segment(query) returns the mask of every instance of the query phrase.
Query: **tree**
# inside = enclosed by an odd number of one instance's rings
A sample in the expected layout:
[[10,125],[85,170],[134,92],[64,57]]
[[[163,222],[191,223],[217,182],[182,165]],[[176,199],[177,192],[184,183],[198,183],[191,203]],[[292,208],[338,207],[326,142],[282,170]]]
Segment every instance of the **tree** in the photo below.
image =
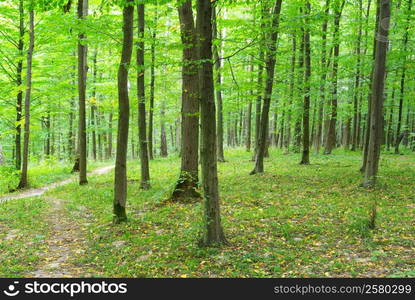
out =
[[264,171],[264,167],[263,163],[267,138],[269,118],[269,112],[272,92],[273,88],[274,76],[276,60],[276,43],[278,36],[279,22],[282,0],[276,0],[272,15],[273,15],[272,24],[272,29],[270,38],[266,40],[266,45],[268,51],[266,55],[266,79],[265,83],[266,83],[263,96],[263,105],[261,117],[261,129],[258,144],[258,151],[256,157],[255,166],[253,170],[250,174],[263,173]]
[[148,156],[148,145],[146,133],[146,120],[145,97],[145,86],[144,75],[145,71],[144,58],[144,46],[145,8],[143,3],[139,3],[137,8],[138,18],[138,36],[139,40],[137,44],[137,86],[138,108],[138,121],[140,150],[141,172],[141,179],[140,188],[145,189],[150,189],[149,154]]
[[346,1],[342,1],[340,5],[340,0],[336,0],[334,4],[335,15],[334,20],[334,27],[333,40],[334,44],[333,57],[332,82],[332,86],[331,113],[324,154],[331,154],[333,149],[336,145],[336,131],[337,117],[338,95],[338,69],[339,65],[340,43],[339,34],[340,26],[340,22],[342,11]]
[[201,128],[201,163],[205,208],[205,232],[201,242],[204,246],[209,246],[226,242],[225,237],[221,223],[217,168],[216,126],[215,122],[216,117],[214,97],[214,88],[212,58],[212,4],[210,0],[197,0],[197,31],[198,57],[201,61],[199,65],[199,84],[200,106]]
[[114,223],[119,223],[127,221],[126,208],[127,186],[127,156],[128,142],[129,120],[129,110],[130,112],[128,89],[128,76],[132,53],[133,43],[133,31],[134,9],[134,4],[133,0],[127,0],[123,9],[123,39],[121,59],[118,71],[118,100],[119,104],[118,117],[118,129],[116,151],[115,176],[114,181],[114,204],[113,208],[114,216]]
[[216,72],[216,80],[215,84],[217,85],[216,91],[217,113],[217,158],[219,162],[225,162],[223,145],[224,143],[223,115],[223,103],[221,87],[222,78],[221,69],[221,59],[219,56],[221,44],[221,34],[218,30],[217,21],[216,4],[211,8],[213,9],[212,14],[213,36],[213,40],[219,40],[219,44],[215,43],[213,46],[213,52],[214,64]]
[[19,0],[19,39],[17,47],[19,54],[19,59],[17,63],[16,78],[16,83],[18,90],[17,94],[16,113],[16,123],[15,146],[15,161],[16,169],[21,169],[21,130],[22,108],[22,104],[23,92],[21,87],[22,83],[23,58],[24,40],[25,29],[24,24],[24,9],[23,0]]
[[368,154],[367,163],[365,171],[365,177],[363,185],[367,188],[376,184],[376,178],[378,171],[380,152],[381,140],[383,132],[383,115],[384,89],[386,73],[386,62],[389,39],[390,11],[390,0],[380,0],[380,17],[377,30],[376,43],[376,52],[375,56],[373,77],[372,81],[371,94],[370,118],[369,137]]
[[[86,128],[86,91],[87,69],[87,46],[85,43],[86,38],[85,34],[81,31],[78,35],[78,84],[79,106],[79,119],[78,132],[79,172],[79,184],[83,185],[88,183],[87,178],[87,151]],[[83,20],[88,14],[88,0],[78,0],[78,4],[77,11],[79,20]]]
[[34,46],[35,35],[34,20],[34,10],[33,3],[31,1],[29,11],[29,46],[27,54],[27,63],[26,84],[26,88],[24,109],[25,113],[24,134],[23,157],[21,173],[20,181],[17,189],[22,189],[28,187],[28,173],[29,151],[30,127],[30,104],[31,100],[32,80],[32,66]]
[[198,165],[199,133],[199,95],[197,57],[196,32],[195,30],[191,0],[188,0],[182,3],[179,2],[178,10],[181,29],[181,39],[183,46],[182,84],[181,138],[181,167],[179,179],[172,194],[172,200],[184,200],[188,198],[197,198],[201,195],[197,192],[198,182]]
[[407,54],[406,54],[408,42],[411,16],[412,0],[408,0],[407,18],[404,36],[403,47],[403,51],[405,52],[404,57],[402,64],[402,70],[400,84],[400,89],[399,108],[397,124],[396,131],[395,150],[395,154],[399,154],[399,147],[405,133],[401,134],[402,121],[403,105],[405,94],[406,70],[406,66]]
[[310,152],[310,134],[309,130],[310,106],[310,89],[311,67],[311,60],[310,41],[310,37],[309,18],[311,11],[311,6],[309,1],[307,0],[305,9],[306,13],[304,35],[304,43],[305,75],[304,99],[303,116],[303,147],[302,158],[300,164],[309,164],[310,162],[309,156]]

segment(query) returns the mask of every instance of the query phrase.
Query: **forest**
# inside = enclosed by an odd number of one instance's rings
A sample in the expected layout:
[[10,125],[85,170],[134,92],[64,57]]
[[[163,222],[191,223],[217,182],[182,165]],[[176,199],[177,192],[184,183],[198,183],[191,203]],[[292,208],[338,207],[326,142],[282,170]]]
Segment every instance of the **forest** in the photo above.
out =
[[2,0],[0,9],[0,277],[134,277],[204,277],[415,277],[415,4],[411,0],[51,0]]

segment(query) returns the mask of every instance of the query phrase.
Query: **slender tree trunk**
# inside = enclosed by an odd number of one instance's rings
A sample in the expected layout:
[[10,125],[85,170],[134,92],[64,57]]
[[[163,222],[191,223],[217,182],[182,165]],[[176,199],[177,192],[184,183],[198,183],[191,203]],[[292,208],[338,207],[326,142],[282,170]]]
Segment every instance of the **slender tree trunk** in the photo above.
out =
[[30,125],[30,107],[32,84],[32,63],[34,47],[35,32],[34,31],[34,18],[33,3],[31,0],[29,11],[29,46],[27,54],[27,65],[26,82],[25,107],[25,115],[24,134],[23,157],[21,173],[20,181],[17,189],[22,189],[28,187],[28,173],[29,151]]
[[128,76],[129,67],[131,62],[133,43],[134,2],[131,0],[127,0],[127,1],[123,10],[123,39],[121,59],[118,71],[118,94],[119,108],[118,125],[117,144],[115,170],[114,193],[113,211],[114,213],[114,223],[124,222],[127,220],[126,209],[127,187],[127,161],[128,141],[129,119],[129,113]]
[[296,37],[294,32],[292,39],[292,51],[290,77],[290,88],[289,101],[287,115],[287,121],[285,137],[285,145],[284,143],[285,150],[285,154],[288,154],[290,152],[291,138],[291,130],[292,108],[294,94],[295,82],[295,65],[296,61],[297,43]]
[[213,6],[212,16],[213,36],[213,40],[219,39],[219,45],[215,44],[213,46],[213,56],[216,73],[216,80],[215,84],[217,85],[216,90],[216,100],[218,108],[217,111],[217,160],[220,162],[225,162],[223,144],[224,137],[223,120],[223,106],[221,86],[222,79],[221,70],[221,61],[219,56],[221,45],[221,32],[218,32],[217,23],[216,7]]
[[[251,151],[251,140],[252,118],[252,103],[250,98],[248,105],[246,117],[246,139],[245,143],[246,151],[249,152]],[[254,70],[254,66],[252,62],[250,68],[250,72],[253,76]],[[250,93],[251,97],[255,96],[254,95],[254,92],[251,88]],[[253,77],[252,76],[251,81],[253,81]]]
[[254,170],[249,174],[264,173],[264,165],[263,163],[267,138],[269,118],[269,112],[272,92],[273,88],[274,76],[276,60],[276,44],[278,36],[279,24],[279,20],[282,2],[282,0],[276,0],[272,15],[272,27],[270,38],[266,39],[268,52],[266,56],[266,83],[264,91],[263,105],[261,119],[261,128],[260,137],[258,145],[258,152],[256,156],[256,160]]
[[219,244],[226,242],[221,223],[219,188],[218,188],[216,132],[214,90],[213,67],[211,62],[212,58],[212,3],[210,0],[197,0],[197,28],[198,56],[201,60],[199,67],[199,84],[200,106],[201,128],[202,143],[201,144],[201,163],[205,208],[205,230],[201,245],[208,246]]
[[92,133],[91,131],[92,137],[92,149],[93,159],[97,161],[97,138],[96,129],[97,117],[96,119],[97,109],[96,88],[96,80],[97,72],[96,68],[97,60],[97,52],[95,51],[93,58],[93,86],[92,93],[91,114],[91,125]]
[[182,80],[182,95],[181,150],[181,167],[179,179],[173,192],[171,200],[175,201],[184,201],[189,198],[199,198],[200,194],[197,192],[198,182],[198,166],[199,134],[199,103],[198,92],[199,94],[198,78],[196,34],[192,8],[192,1],[188,0],[178,6],[178,11],[181,28],[181,41],[184,46],[183,51]]
[[[87,47],[85,44],[86,36],[82,31],[78,35],[78,83],[79,105],[79,124],[78,128],[79,150],[79,184],[83,185],[88,183],[87,178],[87,157],[86,122],[86,91],[87,69]],[[88,0],[78,0],[78,19],[83,20],[88,14]]]
[[352,143],[351,150],[356,151],[358,144],[358,139],[357,141],[359,127],[358,126],[359,93],[360,85],[361,52],[362,28],[362,21],[363,0],[359,0],[359,27],[357,44],[356,48],[357,64],[357,68],[356,72],[355,83],[353,109],[353,124]]
[[343,0],[340,5],[340,0],[336,0],[335,10],[334,31],[333,35],[334,45],[333,61],[332,80],[332,84],[333,88],[332,92],[331,109],[331,115],[327,137],[324,153],[327,154],[331,154],[332,150],[336,147],[336,132],[337,114],[337,110],[338,94],[338,63],[340,51],[340,37],[339,39],[340,22],[342,11],[345,1]]
[[305,24],[304,37],[305,75],[304,98],[303,121],[303,149],[302,158],[300,164],[309,164],[310,162],[309,156],[310,152],[309,148],[310,146],[309,118],[310,112],[310,90],[311,68],[311,60],[310,39],[309,18],[311,11],[311,6],[309,0],[307,0],[306,5],[306,13]]
[[145,72],[144,55],[145,50],[144,45],[145,21],[145,9],[144,4],[139,4],[137,8],[138,14],[138,36],[139,40],[137,46],[137,86],[138,108],[138,122],[139,136],[140,150],[141,172],[141,180],[140,189],[150,189],[150,180],[149,161],[148,146],[146,132],[146,121],[145,98],[145,80],[144,76]]
[[152,160],[154,159],[153,143],[154,121],[154,107],[155,85],[155,49],[156,37],[157,33],[156,29],[158,17],[157,14],[157,9],[155,13],[154,24],[154,28],[152,34],[152,39],[150,53],[151,51],[151,55],[150,78],[150,104],[149,115],[148,138],[148,149],[149,159]]
[[113,127],[113,114],[111,111],[109,115],[108,128],[109,131],[108,136],[108,142],[107,155],[107,159],[108,159],[112,158],[113,146],[113,135],[112,131]]
[[369,112],[371,115],[371,119],[369,131],[369,140],[367,164],[365,171],[365,177],[363,185],[367,188],[376,184],[380,154],[380,149],[383,130],[383,113],[384,91],[384,87],[386,71],[386,61],[388,45],[388,41],[390,17],[390,0],[382,0],[380,3],[380,20],[377,31],[376,51],[372,84],[371,110]]
[[16,83],[18,90],[17,94],[16,113],[16,123],[15,146],[15,165],[17,170],[21,170],[21,128],[23,97],[23,93],[21,88],[22,82],[22,77],[24,49],[24,36],[25,32],[24,21],[24,5],[23,0],[19,0],[19,38],[18,45],[19,59],[17,63],[16,78]]
[[403,109],[403,105],[405,94],[406,69],[407,46],[408,42],[410,25],[410,20],[412,4],[412,0],[408,0],[407,21],[406,25],[403,46],[403,50],[405,54],[402,65],[402,72],[400,84],[400,91],[399,108],[397,124],[396,133],[395,150],[395,154],[399,154],[399,147],[402,140],[401,136],[402,118]]

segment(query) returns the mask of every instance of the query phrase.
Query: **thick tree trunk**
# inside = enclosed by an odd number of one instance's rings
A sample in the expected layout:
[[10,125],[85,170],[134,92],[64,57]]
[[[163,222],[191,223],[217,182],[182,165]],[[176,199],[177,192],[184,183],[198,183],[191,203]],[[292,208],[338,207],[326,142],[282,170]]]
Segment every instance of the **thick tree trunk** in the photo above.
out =
[[128,141],[129,119],[129,112],[128,77],[128,73],[131,60],[133,44],[133,31],[134,9],[134,3],[132,0],[128,0],[123,9],[123,42],[121,59],[118,71],[118,94],[119,108],[118,125],[117,144],[115,170],[114,193],[113,211],[114,213],[114,223],[119,223],[127,220],[126,209],[127,187],[127,161]]
[[[372,101],[371,100],[372,96],[371,95],[371,91],[369,91],[368,98],[368,112],[366,117],[366,121],[364,135],[364,143],[363,158],[362,167],[360,168],[360,172],[364,173],[366,169],[368,157],[368,151],[370,136],[370,135],[371,113],[370,115]],[[373,61],[372,68],[370,76],[370,80],[373,80],[373,74],[375,65],[374,63],[376,55],[377,32],[379,24],[380,14],[380,5],[381,7],[380,1],[382,0],[377,0],[376,19],[376,23],[374,33],[372,59],[373,57]],[[372,86],[372,81],[371,84]]]
[[183,51],[182,80],[182,95],[181,150],[181,167],[179,179],[176,185],[171,198],[174,201],[185,201],[190,198],[199,198],[200,194],[196,190],[198,186],[198,161],[199,139],[199,96],[197,58],[196,35],[191,0],[187,0],[178,7],[178,11],[181,28],[181,41],[184,46]]
[[369,130],[369,139],[367,165],[365,171],[365,177],[363,185],[367,187],[373,186],[376,182],[379,162],[381,141],[383,130],[383,113],[384,91],[384,87],[386,71],[386,61],[388,45],[388,41],[390,17],[390,0],[380,0],[380,20],[377,31],[376,53],[375,57],[372,83],[371,104],[371,109],[369,112],[371,115],[371,120]]
[[[28,187],[28,173],[29,151],[30,125],[30,107],[32,84],[32,63],[34,47],[34,40],[35,36],[34,27],[34,14],[33,7],[30,7],[29,14],[29,46],[27,54],[27,65],[26,82],[25,107],[24,141],[23,150],[23,157],[21,173],[20,181],[17,189],[22,189]],[[30,4],[33,5],[33,3]]]
[[309,128],[310,106],[310,90],[311,68],[311,60],[310,39],[309,18],[311,11],[311,6],[309,0],[307,0],[306,5],[306,16],[305,20],[304,41],[305,74],[304,95],[303,121],[303,147],[302,158],[300,164],[309,164],[310,162],[309,156],[310,152],[310,135]]
[[267,47],[268,51],[266,57],[266,83],[264,91],[263,100],[263,105],[261,117],[261,128],[260,137],[258,145],[258,151],[256,157],[255,166],[253,170],[250,174],[263,173],[264,171],[264,163],[263,163],[268,134],[269,113],[271,97],[273,88],[274,76],[276,60],[276,43],[278,36],[279,22],[282,0],[276,0],[272,15],[272,26],[270,38],[266,39],[267,43]]
[[221,34],[222,33],[218,32],[217,23],[216,7],[214,5],[212,13],[213,41],[219,39],[219,45],[215,44],[213,46],[213,56],[216,73],[216,100],[218,109],[217,110],[217,160],[220,162],[225,162],[223,142],[224,138],[223,119],[223,103],[221,87],[222,78],[221,69],[221,61],[219,56],[221,44]]
[[200,106],[201,128],[202,143],[201,144],[201,159],[202,177],[205,207],[205,231],[201,243],[202,245],[209,246],[219,244],[226,242],[221,223],[217,167],[217,150],[215,112],[214,90],[213,67],[211,62],[212,58],[212,2],[209,0],[197,0],[197,29],[198,55],[202,62],[199,65],[199,84]]
[[[87,47],[84,43],[86,38],[85,33],[81,32],[78,35],[78,83],[79,105],[79,124],[78,128],[79,150],[78,148],[79,156],[79,184],[83,185],[88,183],[87,178],[87,153],[86,120],[86,91],[87,69]],[[78,6],[77,10],[78,14],[78,19],[81,20],[87,16],[88,12],[88,0],[78,0]]]
[[24,5],[23,0],[19,0],[19,38],[18,45],[19,59],[17,63],[16,78],[16,83],[18,90],[17,94],[16,111],[16,122],[15,145],[15,165],[17,170],[21,170],[21,128],[23,97],[23,92],[21,88],[22,82],[23,59],[24,53],[23,54],[24,46],[24,36],[25,32],[24,21]]
[[137,8],[138,14],[138,36],[139,40],[137,46],[137,86],[138,108],[138,122],[139,138],[140,150],[141,172],[141,178],[140,189],[150,189],[150,176],[149,163],[148,146],[146,132],[146,120],[145,97],[145,80],[144,76],[145,72],[144,55],[145,50],[144,45],[145,21],[145,9],[144,4],[139,4]]

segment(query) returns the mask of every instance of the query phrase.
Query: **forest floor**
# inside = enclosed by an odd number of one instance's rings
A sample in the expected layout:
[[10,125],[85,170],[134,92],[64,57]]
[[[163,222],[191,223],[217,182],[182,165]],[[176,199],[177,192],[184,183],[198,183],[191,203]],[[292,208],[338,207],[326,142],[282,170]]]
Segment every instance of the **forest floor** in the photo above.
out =
[[[27,276],[163,277],[380,277],[415,276],[415,156],[412,152],[404,155],[382,154],[378,188],[371,190],[361,188],[362,175],[358,171],[361,161],[361,154],[337,150],[333,155],[313,155],[309,166],[299,165],[299,154],[283,155],[279,150],[272,150],[262,175],[247,175],[253,166],[250,154],[240,149],[225,152],[227,162],[219,164],[219,176],[223,225],[229,244],[220,248],[199,248],[197,243],[202,231],[203,204],[199,202],[190,204],[165,203],[177,179],[180,162],[179,157],[159,158],[151,162],[152,189],[144,192],[138,188],[139,161],[128,161],[129,184],[127,208],[129,222],[116,226],[112,224],[113,172],[89,177],[89,184],[80,188],[76,182],[57,187],[36,198],[26,198],[0,204],[0,276],[11,277]],[[376,228],[372,231],[368,225],[369,213],[375,200],[378,206]],[[48,269],[58,267],[59,271],[48,273]],[[51,253],[64,253],[55,256]]]

